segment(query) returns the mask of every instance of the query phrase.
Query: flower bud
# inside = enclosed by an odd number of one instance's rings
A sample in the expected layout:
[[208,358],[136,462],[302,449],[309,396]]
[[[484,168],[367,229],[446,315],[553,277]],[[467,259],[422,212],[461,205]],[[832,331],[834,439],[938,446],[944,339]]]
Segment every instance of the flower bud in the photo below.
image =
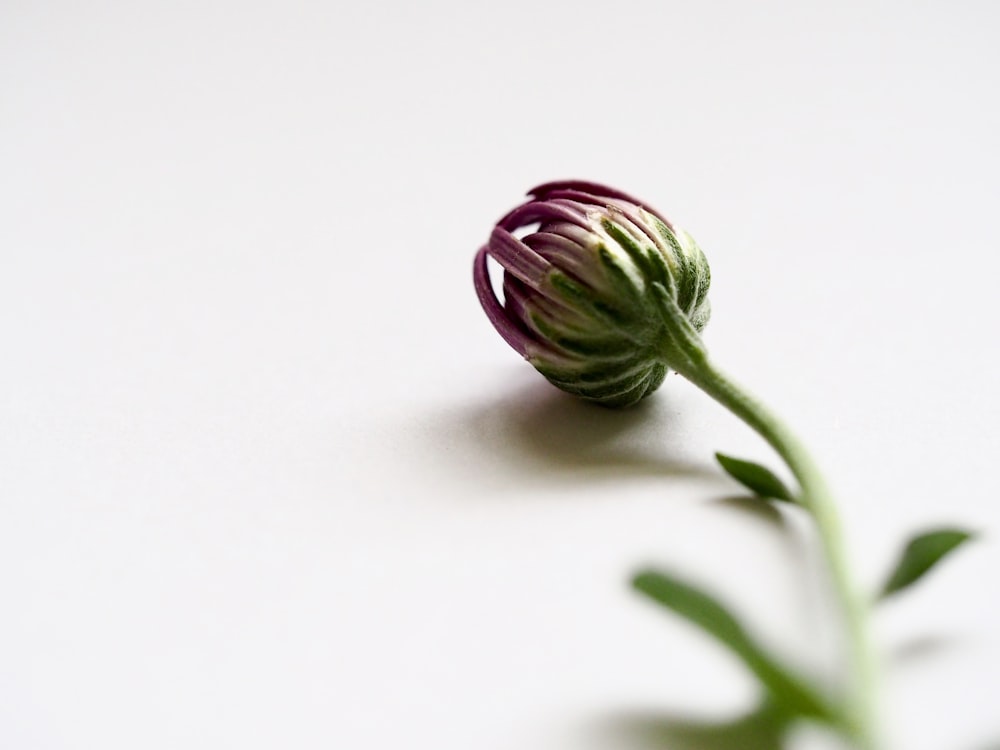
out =
[[[707,296],[711,276],[706,258],[690,236],[658,213],[625,194],[594,183],[574,181],[545,184],[532,190],[528,201],[501,218],[475,259],[474,277],[477,294],[487,315],[501,336],[554,385],[578,396],[610,406],[630,406],[655,390],[664,380],[670,361],[670,340],[661,309],[664,290],[698,333],[709,320],[710,309]],[[489,277],[487,261],[490,256],[503,268],[503,304],[498,300]]]

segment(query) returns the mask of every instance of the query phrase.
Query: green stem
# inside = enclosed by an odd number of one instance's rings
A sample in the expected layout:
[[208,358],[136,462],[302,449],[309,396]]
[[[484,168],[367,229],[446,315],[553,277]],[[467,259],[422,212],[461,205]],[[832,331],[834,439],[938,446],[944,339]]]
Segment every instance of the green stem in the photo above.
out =
[[815,462],[795,435],[769,410],[712,363],[701,339],[666,288],[660,286],[656,291],[664,321],[671,336],[664,346],[664,359],[667,364],[733,413],[759,434],[783,459],[799,484],[801,492],[800,502],[814,518],[834,592],[843,618],[850,655],[851,683],[845,707],[850,725],[848,729],[860,750],[875,750],[879,746],[876,716],[876,672],[868,628],[869,604],[854,583],[848,564],[842,529],[835,503]]
[[852,721],[852,730],[862,750],[873,750],[876,746],[874,725],[875,673],[868,633],[868,604],[853,582],[848,565],[840,520],[832,497],[812,458],[799,441],[769,410],[739,387],[706,358],[696,370],[680,373],[732,412],[763,437],[785,461],[801,488],[801,504],[813,514],[825,559],[847,632],[852,670],[852,684],[847,709]]

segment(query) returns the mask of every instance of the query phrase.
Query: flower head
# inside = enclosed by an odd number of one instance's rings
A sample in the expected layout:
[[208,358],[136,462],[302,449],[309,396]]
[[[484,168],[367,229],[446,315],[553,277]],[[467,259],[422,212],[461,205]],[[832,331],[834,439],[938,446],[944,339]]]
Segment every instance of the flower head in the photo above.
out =
[[[707,298],[710,276],[707,260],[692,238],[658,213],[620,191],[593,183],[569,181],[544,184],[530,191],[531,198],[498,221],[487,244],[476,254],[474,276],[478,297],[490,321],[505,340],[558,388],[609,406],[629,406],[652,392],[662,383],[670,365],[669,338],[660,306],[665,292],[697,332],[708,322],[710,310]],[[489,278],[487,261],[490,256],[503,267],[503,303],[498,299]]]

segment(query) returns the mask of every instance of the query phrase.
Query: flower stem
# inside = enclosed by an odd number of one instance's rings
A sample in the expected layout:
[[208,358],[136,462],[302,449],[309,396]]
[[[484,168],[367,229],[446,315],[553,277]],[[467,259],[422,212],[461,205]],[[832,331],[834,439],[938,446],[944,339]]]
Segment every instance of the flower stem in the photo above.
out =
[[877,749],[875,668],[868,631],[868,603],[855,586],[848,566],[842,530],[835,504],[822,476],[808,452],[791,431],[761,403],[736,384],[713,364],[702,349],[699,356],[689,357],[678,371],[710,396],[728,409],[758,433],[782,458],[800,485],[802,505],[814,518],[828,571],[845,626],[852,674],[846,709],[850,732],[860,750],[873,750]]
[[845,719],[842,729],[849,734],[859,750],[877,750],[879,745],[875,706],[876,696],[875,664],[868,632],[869,606],[851,576],[836,504],[816,464],[797,437],[763,404],[738,385],[709,359],[705,344],[677,303],[676,289],[656,282],[653,291],[666,331],[661,353],[664,362],[704,391],[755,430],[783,459],[799,484],[799,502],[812,516],[819,534],[820,544],[844,627],[849,655],[850,681],[844,707]]
[[870,643],[868,623],[869,605],[855,584],[849,570],[841,525],[834,501],[819,470],[801,442],[773,413],[714,365],[701,338],[677,303],[676,290],[658,283],[653,285],[653,291],[668,335],[663,339],[661,355],[664,362],[733,413],[759,434],[783,459],[799,484],[801,492],[799,502],[812,516],[816,524],[823,554],[845,628],[850,667],[850,680],[844,708],[846,726],[842,727],[851,737],[859,750],[877,750],[879,744],[876,705],[876,668]]

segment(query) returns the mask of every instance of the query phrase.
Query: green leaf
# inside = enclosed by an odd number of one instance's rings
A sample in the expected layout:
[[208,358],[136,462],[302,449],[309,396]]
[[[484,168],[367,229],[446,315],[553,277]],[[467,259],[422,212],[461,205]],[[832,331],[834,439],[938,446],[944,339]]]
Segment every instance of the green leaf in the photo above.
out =
[[792,493],[776,475],[767,468],[756,463],[728,456],[721,453],[716,453],[716,458],[724,470],[734,479],[759,496],[789,502],[797,502]]
[[959,529],[938,529],[915,536],[907,543],[895,568],[880,591],[879,597],[884,598],[908,587],[920,579],[945,557],[965,542],[973,538],[972,533]]
[[808,683],[781,664],[754,641],[734,615],[709,595],[665,573],[658,571],[643,571],[634,577],[633,584],[636,589],[713,636],[737,655],[762,684],[773,701],[796,715],[808,716],[836,724],[839,720],[837,712]]

